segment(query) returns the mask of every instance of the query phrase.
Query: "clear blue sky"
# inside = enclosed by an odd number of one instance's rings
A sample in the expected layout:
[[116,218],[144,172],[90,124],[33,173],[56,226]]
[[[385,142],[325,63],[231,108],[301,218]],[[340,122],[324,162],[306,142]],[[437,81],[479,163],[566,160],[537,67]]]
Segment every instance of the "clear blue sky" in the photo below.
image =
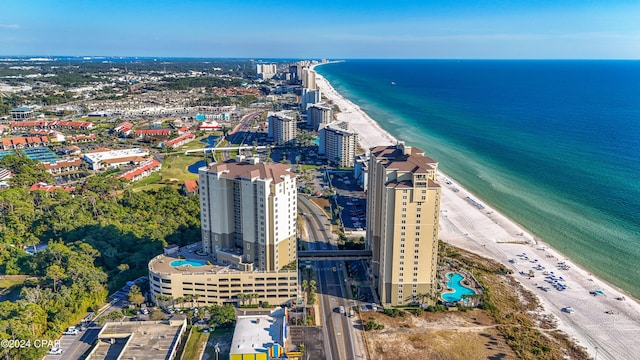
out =
[[219,57],[280,58],[453,58],[640,59],[640,0],[453,0],[316,1],[198,0],[0,0],[0,55],[31,55]]

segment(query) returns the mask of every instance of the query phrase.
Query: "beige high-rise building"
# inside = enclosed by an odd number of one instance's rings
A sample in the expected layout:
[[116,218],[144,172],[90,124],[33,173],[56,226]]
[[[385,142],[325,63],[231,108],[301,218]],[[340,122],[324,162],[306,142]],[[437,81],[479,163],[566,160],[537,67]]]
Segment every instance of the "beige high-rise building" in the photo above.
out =
[[296,259],[296,221],[297,199],[296,176],[287,165],[258,163],[256,159],[251,161],[219,163],[199,170],[202,240],[202,249],[216,261],[232,265],[241,270],[250,271],[254,270],[277,271]]
[[271,113],[268,117],[268,138],[272,139],[277,144],[283,144],[292,143],[295,141],[297,134],[297,121],[295,115],[292,111],[284,110],[275,113]]
[[302,70],[302,78],[301,76],[302,83],[302,87],[305,88],[312,90],[317,89],[316,80],[316,73],[313,69],[306,68]]
[[418,299],[420,294],[435,294],[436,282],[438,235],[441,189],[439,184],[435,182],[438,163],[425,155],[421,150],[400,143],[397,145],[376,147],[372,148],[369,163],[367,203],[367,245],[372,251],[372,268],[379,297],[383,304],[392,306],[406,304]]
[[248,161],[219,163],[199,169],[199,185],[202,239],[200,245],[192,244],[183,248],[167,247],[164,254],[156,256],[148,265],[151,297],[158,303],[162,301],[178,301],[178,306],[186,306],[231,303],[243,303],[248,295],[256,303],[282,304],[298,297],[297,266],[290,270],[284,270],[285,266],[296,260],[296,216],[297,208],[296,175],[290,171],[289,166],[281,164],[267,165],[252,159]]
[[277,72],[277,65],[272,63],[273,64],[256,64],[256,71],[258,75],[259,76],[263,79],[270,79],[274,77]]
[[313,129],[317,131],[322,127],[334,121],[333,116],[333,110],[331,106],[325,103],[316,103],[308,105],[306,109],[307,115],[307,124]]

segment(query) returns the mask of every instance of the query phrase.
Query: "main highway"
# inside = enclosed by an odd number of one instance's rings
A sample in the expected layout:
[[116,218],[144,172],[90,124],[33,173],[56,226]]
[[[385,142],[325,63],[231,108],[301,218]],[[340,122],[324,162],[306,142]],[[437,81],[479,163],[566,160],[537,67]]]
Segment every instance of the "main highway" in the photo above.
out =
[[[329,360],[349,360],[363,358],[362,354],[354,348],[354,337],[359,335],[354,333],[353,318],[349,318],[349,307],[354,304],[346,297],[346,281],[344,272],[345,266],[342,261],[322,260],[324,261],[312,261],[313,267],[317,275],[318,293],[326,352]],[[311,203],[304,195],[299,195],[298,200],[298,208],[306,220],[309,243],[308,250],[337,250],[330,228],[329,221],[323,211]],[[339,313],[340,305],[344,307],[345,313]]]

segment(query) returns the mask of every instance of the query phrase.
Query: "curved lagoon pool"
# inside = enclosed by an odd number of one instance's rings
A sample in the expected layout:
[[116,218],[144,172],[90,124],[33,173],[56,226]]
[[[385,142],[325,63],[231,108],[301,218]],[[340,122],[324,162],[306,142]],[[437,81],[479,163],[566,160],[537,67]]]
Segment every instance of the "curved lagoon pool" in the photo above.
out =
[[207,161],[205,160],[200,160],[188,166],[188,168],[187,168],[189,172],[194,174],[198,174],[198,169],[201,167],[207,166]]
[[175,260],[170,263],[170,266],[177,267],[188,265],[192,267],[198,267],[202,266],[206,264],[206,261],[202,260],[188,259],[181,259],[179,260]]
[[474,295],[475,291],[472,289],[461,284],[461,282],[465,277],[458,273],[447,273],[446,276],[449,280],[446,284],[448,288],[454,291],[441,294],[442,299],[447,302],[457,302],[461,300],[464,295]]

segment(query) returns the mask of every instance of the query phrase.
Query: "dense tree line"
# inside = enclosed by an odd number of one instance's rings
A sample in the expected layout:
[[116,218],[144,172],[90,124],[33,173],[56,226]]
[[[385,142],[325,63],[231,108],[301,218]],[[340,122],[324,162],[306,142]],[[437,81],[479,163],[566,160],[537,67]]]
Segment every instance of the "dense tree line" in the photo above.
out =
[[187,90],[193,88],[207,87],[210,88],[215,87],[224,88],[241,86],[243,81],[242,79],[234,78],[227,78],[208,76],[201,77],[188,77],[172,79],[165,84],[169,89],[176,90]]
[[[199,202],[196,196],[183,196],[173,186],[145,192],[131,192],[122,181],[109,176],[92,176],[72,192],[57,190],[50,192],[27,190],[33,181],[51,180],[38,164],[11,155],[0,160],[0,167],[7,167],[16,173],[10,189],[0,191],[0,274],[24,274],[32,276],[22,287],[18,302],[0,302],[0,338],[24,339],[42,337],[57,338],[64,328],[79,321],[85,314],[103,303],[109,290],[122,286],[125,281],[145,275],[148,261],[154,256],[162,252],[162,247],[169,243],[185,244],[197,241],[200,235]],[[24,351],[8,350],[7,357],[14,359],[34,359],[41,355],[37,350]],[[24,247],[48,242],[48,249],[33,255],[26,254]]]
[[22,104],[24,99],[20,95],[12,94],[7,96],[0,95],[0,116],[8,115],[12,109],[17,107]]

